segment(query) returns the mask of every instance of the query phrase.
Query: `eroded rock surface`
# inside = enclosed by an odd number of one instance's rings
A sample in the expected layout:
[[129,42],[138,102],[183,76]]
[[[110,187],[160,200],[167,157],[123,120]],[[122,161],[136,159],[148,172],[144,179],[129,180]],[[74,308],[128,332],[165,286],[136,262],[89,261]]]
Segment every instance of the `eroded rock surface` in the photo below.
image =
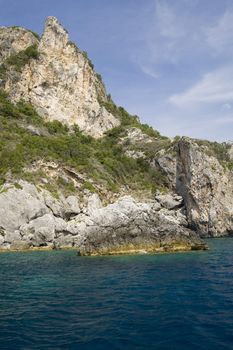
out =
[[189,225],[201,234],[205,236],[221,236],[233,233],[233,175],[231,171],[223,167],[215,157],[208,156],[194,141],[184,137],[179,143],[177,163],[177,190],[184,200],[187,210],[187,216]]
[[37,45],[38,43],[38,38],[31,32],[30,31],[20,27],[0,27],[0,63],[1,65],[4,61],[6,59],[12,55],[19,53],[20,51],[24,50],[33,45]]
[[164,211],[156,200],[149,203],[142,203],[134,201],[131,197],[123,197],[115,203],[104,208],[96,210],[90,218],[91,222],[86,226],[86,232],[78,247],[80,255],[128,254],[137,253],[146,253],[170,251],[181,251],[199,249],[205,249],[206,246],[195,233],[180,224],[182,219],[178,219],[174,220],[175,214],[170,216],[166,210]]
[[122,197],[114,203],[103,207],[97,194],[87,194],[80,204],[80,198],[73,196],[61,200],[55,199],[45,189],[39,192],[35,186],[21,180],[17,188],[6,185],[0,195],[0,250],[16,250],[40,248],[52,249],[63,248],[76,248],[81,255],[91,255],[175,251],[199,249],[205,249],[206,245],[202,242],[196,233],[187,228],[187,223],[184,210],[180,197],[170,195],[158,196],[153,200],[146,202],[138,202],[129,196]]
[[31,103],[40,115],[50,120],[58,120],[69,125],[77,124],[80,128],[84,132],[95,137],[101,137],[103,133],[112,128],[119,125],[119,120],[106,110],[100,103],[100,101],[107,101],[105,88],[99,77],[95,72],[87,57],[70,41],[67,31],[61,26],[56,18],[52,17],[48,17],[45,26],[44,32],[39,42],[30,31],[5,28],[0,28],[0,48],[1,50],[0,63],[8,56],[13,53],[17,53],[19,49],[23,50],[33,44],[38,43],[38,59],[32,59],[23,67],[21,72],[9,74],[4,86],[13,101],[18,101],[22,99]]

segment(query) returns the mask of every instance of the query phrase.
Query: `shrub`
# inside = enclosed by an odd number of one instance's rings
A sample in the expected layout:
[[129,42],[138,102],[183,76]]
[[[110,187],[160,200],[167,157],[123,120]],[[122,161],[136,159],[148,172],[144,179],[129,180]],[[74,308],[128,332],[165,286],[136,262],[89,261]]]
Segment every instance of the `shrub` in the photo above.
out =
[[[136,160],[126,156],[122,147],[119,143],[120,138],[124,135],[125,129],[122,125],[109,131],[104,138],[96,140],[89,136],[83,134],[76,125],[70,130],[64,125],[58,121],[46,122],[43,118],[39,117],[33,107],[29,104],[21,101],[14,105],[9,101],[7,95],[0,90],[0,181],[4,182],[9,172],[15,177],[15,183],[20,178],[26,178],[33,182],[40,182],[41,177],[33,173],[25,173],[24,168],[36,161],[42,159],[45,161],[54,161],[62,167],[71,167],[84,174],[88,178],[93,179],[94,183],[88,181],[83,184],[83,188],[87,188],[91,191],[95,191],[95,184],[99,184],[108,189],[115,192],[119,191],[119,187],[125,187],[133,189],[132,190],[145,189],[153,191],[159,186],[166,186],[166,178],[159,172],[151,169],[145,160],[140,159]],[[76,190],[72,183],[64,184],[59,179],[57,183],[49,183],[48,188],[56,195],[59,188],[68,193]],[[27,125],[38,125],[48,130],[43,137],[31,134],[27,129]],[[120,113],[127,116],[127,112],[120,108]]]
[[12,67],[16,72],[21,73],[24,66],[28,63],[30,59],[38,59],[39,57],[39,53],[37,47],[37,45],[33,45],[31,46],[30,46],[26,49],[21,51],[16,54],[13,54],[7,58],[4,62],[0,67],[0,77],[3,81],[6,77],[6,75],[9,68]]
[[88,62],[91,68],[94,69],[94,65],[91,60],[88,56],[87,52],[85,51],[83,51],[82,54],[84,57]]
[[229,161],[229,157],[227,148],[225,144],[218,143],[205,140],[196,140],[197,144],[200,146],[204,146],[204,151],[208,154],[206,155],[212,156],[217,158],[219,162],[223,164],[225,162]]
[[37,45],[31,45],[33,46],[29,46],[27,49],[23,50],[16,54],[13,54],[6,59],[4,63],[4,67],[10,66],[14,67],[15,71],[20,72],[21,72],[23,67],[28,63],[30,59],[38,59],[39,55],[38,48],[37,50]]
[[50,134],[68,134],[66,133],[70,130],[69,129],[67,125],[60,122],[60,121],[55,120],[46,123],[46,126]]

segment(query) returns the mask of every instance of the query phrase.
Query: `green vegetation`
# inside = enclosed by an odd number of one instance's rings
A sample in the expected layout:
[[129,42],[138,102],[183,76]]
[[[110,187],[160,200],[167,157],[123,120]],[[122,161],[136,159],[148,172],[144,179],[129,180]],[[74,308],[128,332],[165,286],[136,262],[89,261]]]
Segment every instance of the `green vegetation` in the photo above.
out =
[[[158,188],[163,188],[166,184],[166,177],[161,172],[152,169],[146,161],[142,159],[133,159],[126,156],[123,150],[123,146],[118,142],[123,129],[120,127],[110,131],[101,139],[97,140],[80,132],[79,128],[76,126],[69,130],[66,126],[57,121],[47,122],[43,119],[39,117],[31,105],[21,101],[18,104],[14,105],[9,101],[6,93],[0,91],[0,182],[4,183],[5,179],[10,176],[14,178],[14,182],[17,183],[17,179],[22,178],[35,182],[39,181],[47,175],[30,172],[24,169],[39,160],[57,162],[61,168],[67,167],[71,168],[83,174],[94,182],[84,181],[83,187],[95,192],[95,185],[101,185],[105,188],[114,192],[119,191],[119,188],[123,186],[130,190],[145,190],[154,191]],[[56,195],[58,187],[63,189],[70,192],[76,191],[72,183],[68,183],[61,178],[58,178],[56,185],[49,183],[45,183],[44,187],[48,188]],[[43,137],[32,134],[28,129],[28,125],[32,125],[39,129],[47,130]],[[122,114],[126,114],[120,109]]]
[[146,124],[141,124],[139,120],[139,117],[135,115],[130,115],[123,107],[119,107],[115,105],[111,98],[111,95],[108,95],[108,101],[103,101],[99,100],[99,103],[107,109],[108,111],[121,120],[121,125],[122,131],[127,126],[136,127],[142,130],[142,132],[151,137],[159,138],[163,138],[162,137],[159,132],[153,129],[153,128]]
[[23,189],[23,188],[19,183],[15,182],[14,185],[16,189]]
[[213,142],[205,140],[198,140],[196,141],[199,146],[203,146],[203,150],[205,151],[207,155],[212,156],[217,158],[217,159],[220,163],[221,164],[230,170],[233,170],[233,162],[230,161],[228,151],[228,147],[225,143],[221,143]]
[[13,54],[7,58],[4,62],[0,67],[0,79],[5,79],[7,72],[11,67],[14,71],[19,73],[22,72],[23,67],[28,63],[30,59],[38,59],[39,55],[37,47],[37,45],[33,45],[27,48],[28,49],[23,50],[16,54]]
[[103,82],[101,74],[97,73],[96,72],[96,76],[100,83],[104,83]]
[[93,193],[96,192],[95,188],[89,181],[85,181],[82,187],[82,190],[86,189]]
[[39,55],[37,47],[37,45],[32,45],[26,49],[19,52],[19,53],[12,55],[6,59],[4,64],[5,64],[9,66],[13,66],[16,72],[21,72],[23,67],[28,63],[30,59],[38,59]]
[[31,30],[27,30],[30,32],[34,35],[36,39],[40,40],[40,35],[37,33]]
[[85,51],[83,51],[82,54],[84,57],[85,58],[86,58],[91,68],[94,69],[94,65],[90,58],[88,57],[88,53]]
[[[28,31],[34,35],[36,39],[40,40],[40,35],[37,33],[31,30],[27,29],[26,30]],[[16,29],[25,29],[23,28],[19,26],[12,26],[9,28]]]
[[227,168],[232,171],[233,171],[233,161],[229,161],[228,163],[227,161]]

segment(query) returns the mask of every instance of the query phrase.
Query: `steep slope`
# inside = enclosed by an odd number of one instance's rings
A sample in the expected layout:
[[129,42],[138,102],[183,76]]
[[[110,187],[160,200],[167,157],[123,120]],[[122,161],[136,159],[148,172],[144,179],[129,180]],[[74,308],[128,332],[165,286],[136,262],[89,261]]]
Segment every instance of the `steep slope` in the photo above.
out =
[[19,27],[1,27],[0,30],[0,64],[2,64],[5,60],[11,56],[17,55],[20,51],[26,50],[29,47],[34,45],[38,45],[39,40],[39,36],[37,34],[23,28]]
[[[22,99],[32,104],[36,109],[39,115],[49,120],[58,120],[69,125],[76,124],[86,133],[95,137],[100,137],[108,130],[120,124],[119,120],[106,110],[104,106],[100,105],[100,101],[107,102],[107,97],[104,85],[101,80],[100,76],[96,74],[90,61],[87,57],[85,53],[81,52],[73,43],[69,41],[68,33],[59,23],[57,19],[53,17],[49,17],[46,22],[44,32],[39,42],[36,38],[33,41],[33,34],[22,29],[15,28],[1,28],[1,35],[0,48],[14,44],[14,49],[5,49],[2,58],[3,65],[0,69],[0,71],[5,69],[5,76],[3,77],[1,86],[8,92],[12,101],[18,101]],[[23,50],[28,50],[33,45],[39,45],[34,47],[35,55],[22,63],[19,56],[24,54]],[[21,45],[21,52],[18,51]],[[9,31],[11,35],[9,39]],[[7,58],[7,62],[3,60]]]
[[0,29],[0,231],[0,249],[68,248],[76,247],[82,255],[188,250],[207,248],[198,234],[216,236],[233,233],[233,218],[232,150],[232,146],[177,137],[173,139],[162,136],[155,130],[147,125],[141,124],[137,116],[132,116],[121,107],[117,107],[105,90],[103,83],[86,54],[80,51],[69,39],[67,33],[54,17],[49,17],[46,22],[44,32],[41,38],[26,29],[16,27]]
[[[166,175],[151,167],[147,158],[134,159],[125,155],[126,150],[121,144],[124,139],[122,132],[127,136],[132,131],[131,127],[113,129],[106,136],[99,140],[83,135],[76,127],[69,129],[58,121],[47,122],[36,113],[31,106],[22,102],[12,105],[7,95],[1,91],[0,98],[0,221],[0,250],[75,248],[83,255],[126,253],[136,253],[206,249],[205,245],[196,233],[188,229],[182,199],[174,195],[154,195],[159,190],[163,192],[168,191]],[[154,144],[159,143],[159,135],[155,132]],[[143,134],[144,141],[150,136]],[[147,130],[146,126],[138,125],[143,129]],[[137,200],[128,195],[133,195]]]
[[184,137],[178,144],[177,161],[177,190],[179,194],[183,196],[187,210],[187,215],[190,226],[199,232],[204,236],[219,236],[228,235],[233,233],[233,179],[232,164],[228,155],[228,146],[204,141],[192,140]]
[[30,180],[38,186],[48,187],[56,193],[64,192],[66,194],[86,188],[97,192],[105,198],[109,198],[131,193],[145,192],[147,198],[152,196],[156,189],[166,190],[166,179],[162,172],[151,168],[147,159],[134,159],[127,156],[122,145],[120,144],[122,132],[121,128],[115,128],[98,140],[84,134],[75,126],[69,128],[57,121],[50,122],[46,121],[36,113],[32,106],[21,101],[14,106],[10,101],[8,95],[4,92],[0,92],[0,179],[1,183],[18,181],[19,179]]

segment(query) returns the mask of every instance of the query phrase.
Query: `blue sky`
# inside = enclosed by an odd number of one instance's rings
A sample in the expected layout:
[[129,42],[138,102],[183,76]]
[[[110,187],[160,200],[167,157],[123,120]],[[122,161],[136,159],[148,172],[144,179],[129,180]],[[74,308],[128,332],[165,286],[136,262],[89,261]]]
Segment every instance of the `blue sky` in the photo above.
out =
[[108,90],[117,104],[124,106],[129,112],[139,115],[142,121],[151,125],[167,136],[183,135],[220,141],[233,140],[233,0],[68,0],[64,1],[54,0],[0,0],[0,26],[18,25],[29,28],[39,33],[42,32],[45,18],[50,15],[56,16],[69,32],[71,39],[83,50],[87,51],[97,70],[102,75]]

